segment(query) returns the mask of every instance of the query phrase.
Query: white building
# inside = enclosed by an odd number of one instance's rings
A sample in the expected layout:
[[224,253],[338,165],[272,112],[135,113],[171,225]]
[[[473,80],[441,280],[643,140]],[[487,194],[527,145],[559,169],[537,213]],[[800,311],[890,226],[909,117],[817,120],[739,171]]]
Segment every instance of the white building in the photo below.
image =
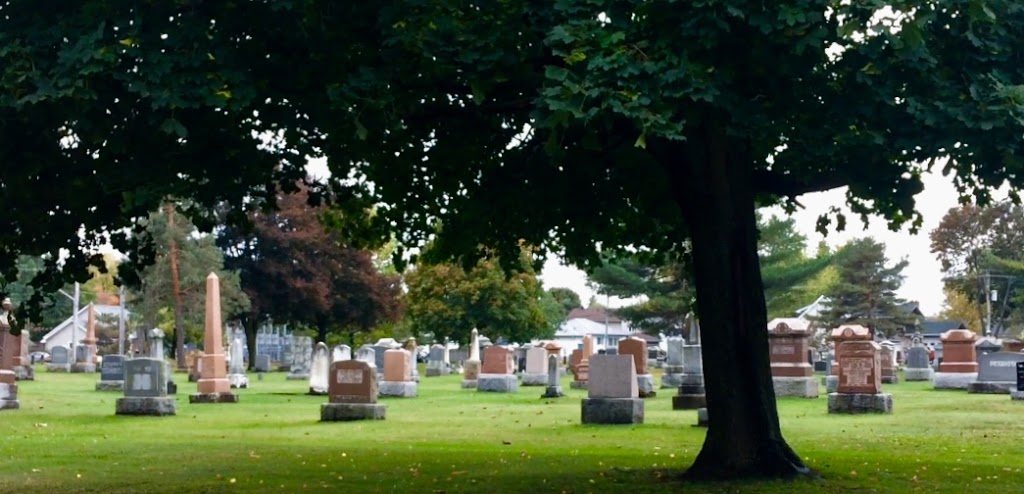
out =
[[595,351],[607,348],[616,348],[619,341],[635,334],[626,321],[607,313],[604,309],[595,307],[586,309],[579,308],[572,310],[555,334],[553,340],[545,340],[556,342],[562,346],[562,356],[569,356],[573,350],[581,347],[583,336],[590,335],[594,336]]
[[[68,317],[67,319],[48,332],[39,342],[45,347],[45,351],[51,353],[53,348],[59,346],[69,348],[71,344],[75,317]],[[81,340],[85,337],[88,318],[89,304],[85,304],[78,312],[77,317],[78,332],[74,333],[76,344],[80,344]],[[120,307],[116,305],[105,305],[93,304],[96,317],[109,316],[115,318],[119,317]],[[126,311],[125,317],[127,318],[129,313]]]

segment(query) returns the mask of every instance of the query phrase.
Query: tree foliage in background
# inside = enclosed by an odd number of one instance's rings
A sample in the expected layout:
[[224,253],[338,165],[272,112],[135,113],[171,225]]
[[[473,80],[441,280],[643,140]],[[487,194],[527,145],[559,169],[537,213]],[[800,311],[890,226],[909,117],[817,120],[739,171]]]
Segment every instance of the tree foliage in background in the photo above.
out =
[[528,250],[520,252],[518,271],[506,272],[497,257],[484,257],[468,270],[460,264],[450,263],[431,264],[422,262],[405,275],[408,291],[406,295],[407,315],[410,328],[415,335],[430,335],[437,343],[447,340],[465,344],[469,342],[471,330],[475,328],[493,341],[503,338],[511,342],[525,343],[535,339],[550,338],[564,318],[562,308],[551,293],[544,291],[530,264]]
[[571,289],[562,287],[554,287],[547,290],[555,301],[559,304],[563,313],[563,317],[565,316],[574,309],[583,307],[579,294]]
[[[516,265],[521,242],[564,253],[571,262],[597,264],[602,252],[640,246],[678,259],[690,251],[701,319],[710,429],[688,476],[701,478],[778,477],[811,473],[781,435],[764,329],[767,313],[757,254],[755,207],[845,185],[855,214],[882,213],[893,226],[921,224],[913,199],[928,168],[952,173],[961,196],[987,202],[994,187],[1024,183],[1023,66],[1016,55],[1024,40],[1024,10],[1016,0],[887,1],[785,0],[779,2],[607,0],[508,1],[484,8],[475,3],[282,0],[259,2],[130,2],[123,0],[83,0],[70,10],[55,2],[7,2],[0,14],[0,271],[10,280],[17,255],[71,252],[66,271],[35,280],[52,291],[70,277],[86,278],[84,245],[100,245],[102,231],[119,232],[169,197],[187,198],[201,225],[210,225],[199,212],[226,200],[236,222],[243,220],[254,196],[269,198],[304,177],[304,158],[326,156],[346,224],[345,238],[386,237],[392,227],[401,248],[419,248],[432,241],[438,258],[474,257],[481,245],[493,247],[508,265]],[[153,259],[117,233],[113,245],[145,262]],[[380,202],[372,218],[359,215]]]
[[598,293],[623,298],[643,297],[642,301],[614,310],[614,314],[631,322],[633,326],[650,334],[664,333],[670,335],[682,334],[687,315],[691,312],[694,299],[691,275],[682,262],[670,262],[660,265],[652,265],[644,255],[624,255],[609,258],[600,266],[592,269],[588,274],[589,281]]
[[808,304],[824,293],[817,282],[822,281],[821,274],[836,261],[833,254],[824,244],[819,246],[814,257],[807,257],[807,238],[796,230],[795,219],[773,217],[767,219],[761,218],[759,222],[758,254],[766,301],[768,319],[776,317],[790,317],[799,308]]
[[[960,319],[978,321],[974,329],[984,328],[987,317],[986,298],[993,290],[998,293],[997,300],[992,302],[991,325],[992,333],[997,336],[1024,319],[1021,313],[1024,302],[1024,272],[1020,268],[1020,262],[1024,260],[1024,209],[1007,201],[987,206],[965,205],[950,209],[936,228],[930,233],[931,249],[941,263],[945,277],[944,281],[948,305],[952,294],[960,310]],[[968,306],[973,307],[975,314],[967,318],[962,312]]]
[[255,351],[255,336],[258,324],[267,318],[306,325],[316,329],[318,341],[326,341],[329,333],[342,333],[350,344],[354,342],[355,334],[368,331],[379,324],[398,320],[402,313],[400,277],[394,274],[384,274],[374,261],[372,252],[348,247],[340,233],[327,231],[322,219],[330,212],[324,207],[313,207],[308,204],[308,189],[299,183],[299,193],[278,196],[276,211],[251,213],[252,230],[227,226],[218,235],[218,242],[226,252],[226,267],[240,272],[242,288],[252,302],[246,326],[251,352]]
[[[148,327],[161,326],[169,336],[173,333],[174,338],[173,353],[180,367],[184,366],[184,345],[189,342],[201,343],[205,322],[206,281],[209,274],[214,273],[220,278],[221,308],[222,317],[226,320],[238,317],[250,309],[250,300],[241,289],[239,274],[224,267],[224,256],[211,235],[200,235],[189,219],[183,215],[175,213],[173,229],[168,220],[168,209],[162,208],[148,216],[144,233],[155,250],[155,262],[142,269],[138,285],[133,287],[137,297],[129,306]],[[181,311],[181,327],[173,315],[176,299],[172,283],[170,246],[172,242],[177,246],[177,266],[180,281]]]
[[839,281],[826,295],[829,300],[825,308],[816,318],[825,328],[834,328],[844,324],[859,324],[888,337],[899,336],[907,325],[913,325],[914,321],[901,306],[906,303],[895,295],[903,280],[902,270],[909,264],[905,259],[891,265],[885,255],[885,246],[869,237],[851,240],[841,248],[842,253],[838,258]]

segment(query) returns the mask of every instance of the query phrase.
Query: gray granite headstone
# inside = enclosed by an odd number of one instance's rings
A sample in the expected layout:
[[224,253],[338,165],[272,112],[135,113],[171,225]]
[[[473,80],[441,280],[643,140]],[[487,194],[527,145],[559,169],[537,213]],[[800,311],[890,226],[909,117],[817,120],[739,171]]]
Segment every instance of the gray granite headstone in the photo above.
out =
[[137,358],[124,361],[125,379],[124,393],[126,397],[160,397],[166,395],[164,384],[164,361],[150,358]]
[[374,362],[377,369],[383,370],[384,366],[384,353],[388,350],[392,348],[384,345],[373,345],[372,347],[375,353],[375,358]]
[[684,341],[680,336],[667,337],[667,351],[665,364],[669,366],[679,366],[683,365],[683,351]]
[[435,362],[444,362],[444,346],[437,344],[431,346],[429,352],[428,361]]
[[75,348],[75,360],[80,363],[86,361],[89,357],[89,348],[84,345],[80,345]]
[[1000,352],[995,352],[981,355],[978,360],[978,367],[979,371],[977,381],[982,382],[1005,382],[1016,383],[1017,379],[1017,374],[1016,370],[1018,362],[1024,362],[1024,353]]
[[928,349],[918,346],[916,347],[912,347],[907,353],[907,368],[919,368],[921,369],[930,367]]
[[125,370],[124,366],[125,358],[121,355],[107,355],[103,357],[101,365],[101,381],[121,381],[125,379]]
[[260,354],[256,356],[254,364],[254,369],[258,372],[269,372],[271,368],[271,356],[267,354]]
[[336,345],[332,350],[331,362],[350,360],[352,359],[352,351],[350,346],[342,344],[343,345]]
[[68,364],[69,358],[69,349],[65,347],[58,346],[53,348],[51,352],[51,364],[57,365],[61,365]]
[[355,359],[368,363],[372,367],[376,368],[376,351],[374,347],[369,345],[364,345],[357,350]]

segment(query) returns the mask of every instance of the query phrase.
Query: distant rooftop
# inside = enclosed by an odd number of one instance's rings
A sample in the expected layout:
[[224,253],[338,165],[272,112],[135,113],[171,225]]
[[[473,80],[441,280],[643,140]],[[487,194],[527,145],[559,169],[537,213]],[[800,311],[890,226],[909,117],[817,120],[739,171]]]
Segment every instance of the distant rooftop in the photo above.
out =
[[567,316],[565,320],[578,319],[585,319],[600,323],[604,323],[607,316],[607,322],[612,323],[620,323],[621,319],[608,313],[604,308],[597,307],[585,308],[587,309],[580,308],[572,309]]

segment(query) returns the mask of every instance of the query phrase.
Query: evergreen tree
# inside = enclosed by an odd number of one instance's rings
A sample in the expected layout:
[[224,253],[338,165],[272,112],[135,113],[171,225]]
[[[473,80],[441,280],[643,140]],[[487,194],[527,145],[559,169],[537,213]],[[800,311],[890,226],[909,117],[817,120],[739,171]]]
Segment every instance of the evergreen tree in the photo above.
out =
[[843,246],[838,260],[839,280],[826,295],[829,301],[825,310],[817,318],[827,327],[833,328],[845,324],[860,324],[889,337],[898,334],[906,325],[914,323],[901,307],[904,302],[895,295],[903,280],[902,271],[908,263],[905,259],[889,266],[885,253],[885,246],[868,237],[854,240]]

